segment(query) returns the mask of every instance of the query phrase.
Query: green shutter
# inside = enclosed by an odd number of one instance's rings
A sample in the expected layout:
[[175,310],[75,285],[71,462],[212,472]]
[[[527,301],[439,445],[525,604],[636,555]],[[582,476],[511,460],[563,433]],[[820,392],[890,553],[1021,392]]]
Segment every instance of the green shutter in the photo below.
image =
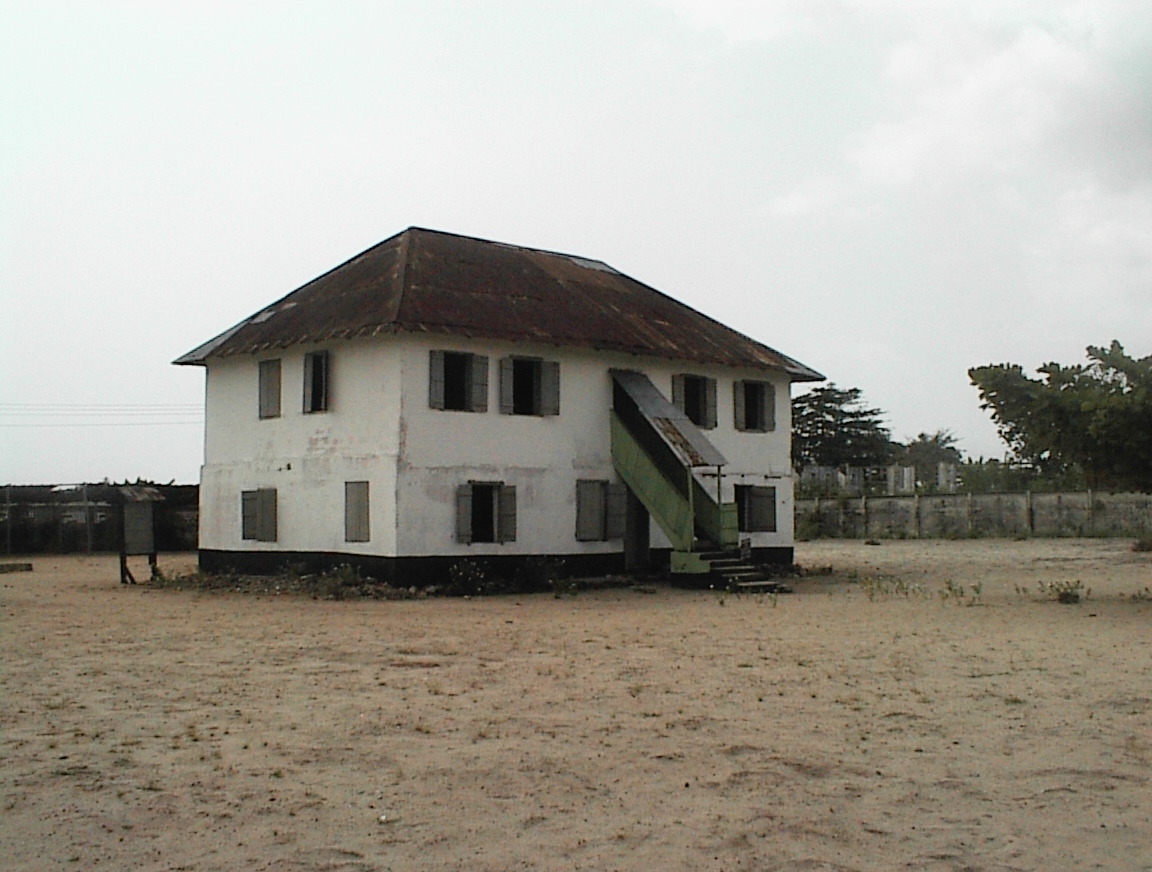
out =
[[672,377],[672,404],[682,412],[686,411],[685,406],[685,376],[682,374],[674,374]]
[[743,381],[738,380],[733,382],[734,422],[735,429],[740,431],[746,430],[744,383]]
[[499,359],[499,414],[512,415],[514,410],[514,361],[512,357]]
[[345,542],[370,542],[369,511],[369,482],[365,481],[345,482]]
[[488,390],[488,357],[481,355],[470,355],[468,369],[469,411],[483,413],[487,412]]
[[540,414],[545,416],[560,415],[560,364],[556,361],[543,361],[540,365],[541,388],[540,395]]
[[456,541],[463,544],[471,544],[472,536],[472,484],[463,484],[458,487],[456,495]]
[[273,488],[268,489],[261,489],[257,491],[258,516],[258,540],[268,542],[277,542],[277,491]]
[[766,532],[776,532],[776,487],[750,487],[748,491],[748,504],[746,508],[746,525],[749,531]]
[[264,419],[280,417],[281,408],[281,363],[280,359],[259,361],[258,384],[259,396],[258,400],[259,418]]
[[768,431],[774,431],[776,427],[776,391],[775,384],[764,382],[764,411],[765,429]]
[[242,540],[258,540],[258,500],[256,491],[243,491],[241,495],[241,536]]
[[576,484],[576,540],[581,541],[599,541],[605,539],[605,482],[594,480],[578,480]]
[[516,490],[515,486],[500,485],[497,489],[498,505],[496,540],[501,543],[514,542],[517,536],[517,521]]
[[627,486],[622,483],[609,483],[607,489],[605,533],[605,539],[619,539],[625,536],[627,520],[628,491]]
[[445,407],[445,382],[444,351],[434,350],[429,352],[429,408],[444,410]]
[[705,404],[703,429],[711,429],[717,427],[717,383],[715,378],[705,378]]

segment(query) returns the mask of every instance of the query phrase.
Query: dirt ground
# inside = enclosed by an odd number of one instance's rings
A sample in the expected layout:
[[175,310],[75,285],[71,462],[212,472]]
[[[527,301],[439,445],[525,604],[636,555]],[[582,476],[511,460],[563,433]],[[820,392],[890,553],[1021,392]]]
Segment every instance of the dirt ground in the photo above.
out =
[[[803,578],[792,595],[744,597],[652,587],[492,598],[325,602],[298,596],[214,594],[120,586],[114,558],[33,558],[34,572],[0,575],[0,861],[5,869],[357,870],[447,869],[1152,870],[1152,593],[1152,554],[1131,552],[1127,540],[817,543],[797,546],[799,564],[832,571]],[[1060,604],[1038,585],[1078,581],[1092,593],[1080,604]],[[163,569],[191,568],[191,555],[161,556]]]

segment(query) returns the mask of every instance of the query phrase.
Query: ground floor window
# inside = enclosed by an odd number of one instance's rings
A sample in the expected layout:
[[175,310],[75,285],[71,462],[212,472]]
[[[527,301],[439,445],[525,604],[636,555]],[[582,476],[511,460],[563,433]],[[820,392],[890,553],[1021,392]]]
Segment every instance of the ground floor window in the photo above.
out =
[[773,532],[777,531],[776,514],[776,487],[737,485],[735,489],[738,518],[738,529],[742,532]]
[[517,522],[516,488],[501,482],[470,481],[466,484],[460,485],[457,492],[456,532],[457,540],[462,543],[502,543],[515,541]]
[[246,491],[241,492],[241,539],[272,542],[277,541],[277,493],[275,488]]
[[366,480],[345,482],[345,542],[370,542],[369,513],[369,484]]
[[581,541],[602,541],[624,537],[627,506],[627,491],[625,485],[601,480],[578,480],[576,492],[576,540]]

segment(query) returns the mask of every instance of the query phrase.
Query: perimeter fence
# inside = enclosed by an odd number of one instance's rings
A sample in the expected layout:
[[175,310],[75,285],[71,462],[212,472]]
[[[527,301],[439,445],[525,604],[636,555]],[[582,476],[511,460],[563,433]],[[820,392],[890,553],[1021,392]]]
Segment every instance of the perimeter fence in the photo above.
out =
[[[0,487],[0,552],[10,554],[118,552],[121,540],[118,486],[112,483],[66,485],[7,485]],[[198,485],[156,485],[150,484],[164,499],[154,504],[154,531],[156,546],[160,551],[193,551],[197,549],[198,509]]]
[[956,494],[799,499],[795,501],[795,525],[797,539],[828,538],[920,538],[1123,537],[1144,537],[1152,535],[1152,494],[1100,493],[1089,491],[1068,493]]

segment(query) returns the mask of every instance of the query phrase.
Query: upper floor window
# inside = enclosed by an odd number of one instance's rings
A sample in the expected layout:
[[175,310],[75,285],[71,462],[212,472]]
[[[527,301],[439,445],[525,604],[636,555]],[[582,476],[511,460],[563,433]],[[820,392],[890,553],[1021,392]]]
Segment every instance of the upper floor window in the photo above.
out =
[[488,370],[488,357],[467,353],[434,350],[430,352],[429,407],[436,409],[478,412],[487,412]]
[[259,375],[258,379],[259,397],[259,418],[263,419],[280,417],[281,411],[281,361],[278,359],[259,361]]
[[558,362],[526,357],[508,357],[500,360],[500,412],[504,414],[539,416],[558,415],[560,403],[560,379]]
[[771,383],[763,381],[734,381],[734,405],[735,429],[743,431],[767,432],[775,430],[775,388]]
[[304,360],[304,393],[303,412],[308,413],[324,412],[328,410],[329,400],[330,358],[328,351],[319,351],[306,354]]
[[673,376],[673,405],[681,409],[692,422],[702,429],[712,429],[717,425],[716,398],[716,379],[690,374],[678,374]]

